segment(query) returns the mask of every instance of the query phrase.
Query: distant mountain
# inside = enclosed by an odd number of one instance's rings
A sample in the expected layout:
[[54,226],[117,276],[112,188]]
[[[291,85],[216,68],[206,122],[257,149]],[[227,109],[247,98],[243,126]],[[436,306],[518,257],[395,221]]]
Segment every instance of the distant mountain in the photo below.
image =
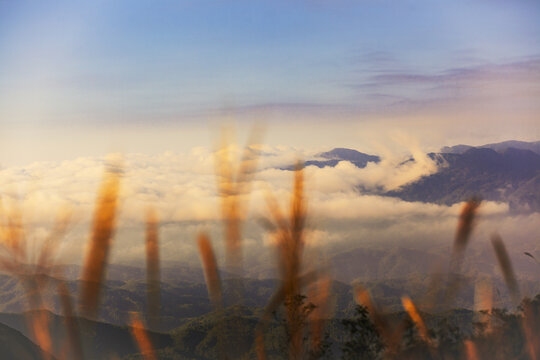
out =
[[[204,274],[201,267],[196,267],[185,265],[177,264],[163,264],[160,270],[160,274],[162,281],[176,281],[180,282],[184,281],[191,282],[204,282]],[[144,266],[140,266],[117,264],[110,264],[107,268],[107,280],[127,281],[144,279],[146,276],[146,270]],[[81,271],[81,267],[77,265],[63,265],[58,268],[65,278],[72,280],[80,279]]]
[[335,160],[344,160],[349,161],[355,164],[360,167],[365,167],[368,162],[379,162],[380,158],[377,156],[365,154],[355,150],[343,148],[334,148],[332,151],[325,152],[318,154],[318,156],[326,159]]
[[437,255],[422,251],[396,247],[386,250],[382,250],[366,248],[356,248],[336,255],[331,258],[331,267],[334,271],[336,279],[348,283],[355,281],[380,280],[413,276],[428,273],[438,264],[445,263],[446,259],[442,256]]
[[[430,153],[429,157],[435,161],[440,169],[435,173],[421,178],[396,190],[386,192],[376,191],[380,195],[396,197],[406,201],[414,201],[444,204],[449,205],[467,200],[473,196],[479,196],[486,200],[507,202],[513,212],[523,212],[540,211],[540,141],[535,142],[511,141],[489,144],[478,147],[463,145],[442,148],[441,153]],[[379,156],[365,154],[352,149],[336,148],[326,152],[317,154],[315,159],[305,161],[305,166],[334,167],[341,161],[348,161],[360,168],[365,168],[370,161],[376,163],[380,161]],[[295,166],[290,166],[283,169],[293,170]],[[359,185],[358,191],[367,191]]]
[[[335,148],[327,152],[318,153],[315,157],[318,159],[307,160],[304,162],[304,166],[315,166],[319,168],[330,167],[334,167],[341,161],[348,161],[360,168],[366,167],[369,162],[379,163],[380,159],[378,156],[370,155],[352,149],[340,148]],[[295,166],[291,165],[281,169],[285,170],[294,170]],[[318,160],[322,158],[326,160]]]
[[452,147],[446,146],[444,146],[440,151],[441,153],[456,154],[462,154],[468,150],[469,150],[475,147],[473,146],[461,144],[460,145],[450,146]]
[[[510,148],[522,150],[529,150],[536,153],[540,155],[540,141],[532,142],[527,142],[521,141],[511,140],[498,143],[488,144],[476,147],[477,148],[486,148],[491,149],[498,152],[503,152]],[[463,154],[468,150],[475,147],[468,145],[458,145],[450,147],[446,146],[441,149],[441,153]]]
[[523,150],[512,148],[508,148],[499,152],[488,148],[470,148],[461,154],[453,153],[429,154],[439,165],[439,169],[436,173],[424,177],[397,190],[387,192],[383,195],[396,197],[408,201],[416,201],[437,203],[450,205],[466,200],[472,196],[479,196],[484,199],[509,203],[511,209],[515,211],[540,211],[540,155],[530,150]]

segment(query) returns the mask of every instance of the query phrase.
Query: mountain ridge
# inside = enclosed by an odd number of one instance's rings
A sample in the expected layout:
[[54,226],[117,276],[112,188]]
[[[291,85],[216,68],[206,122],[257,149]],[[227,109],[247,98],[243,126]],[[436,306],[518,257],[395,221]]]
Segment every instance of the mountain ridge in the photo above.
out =
[[[466,201],[474,195],[486,200],[508,203],[510,210],[514,213],[540,212],[540,141],[529,142],[510,140],[499,143],[488,144],[480,146],[458,145],[451,147],[443,147],[440,152],[431,152],[427,156],[436,163],[438,168],[435,173],[421,177],[397,189],[386,191],[379,189],[374,192],[378,195],[395,197],[405,201],[431,203],[450,205]],[[360,168],[366,167],[369,162],[377,163],[381,160],[378,156],[366,154],[353,149],[335,148],[329,151],[317,154],[315,159],[306,160],[304,166],[334,167],[341,161],[348,161]],[[359,184],[357,188],[358,192],[366,192],[365,188]],[[415,160],[411,158],[398,166],[402,166]],[[290,166],[283,169],[293,170],[295,166]]]
[[540,155],[540,141],[527,142],[523,141],[511,140],[496,143],[492,143],[479,146],[474,146],[462,144],[451,146],[445,146],[441,148],[440,153],[452,153],[461,154],[468,150],[472,148],[488,148],[498,152],[501,152],[509,148],[513,148],[523,150],[529,150],[534,152]]

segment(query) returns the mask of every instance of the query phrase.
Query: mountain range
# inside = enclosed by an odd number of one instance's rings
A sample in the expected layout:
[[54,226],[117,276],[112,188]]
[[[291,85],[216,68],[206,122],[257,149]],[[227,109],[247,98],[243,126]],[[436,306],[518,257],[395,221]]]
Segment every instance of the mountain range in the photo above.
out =
[[[414,201],[450,205],[464,201],[474,196],[487,200],[509,203],[510,211],[517,212],[540,212],[540,142],[505,141],[476,147],[467,145],[460,145],[442,148],[438,153],[427,154],[437,165],[437,171],[430,175],[424,176],[395,190],[389,191],[378,190],[377,194],[385,196],[396,197],[406,201]],[[360,168],[366,167],[369,162],[377,163],[381,160],[378,156],[366,154],[352,149],[338,148],[318,154],[315,159],[305,161],[305,166],[332,167],[341,161],[348,161]],[[362,192],[366,190],[359,185],[357,190]]]
[[485,148],[493,150],[497,152],[503,152],[510,148],[522,150],[529,150],[538,154],[540,154],[540,141],[530,142],[512,140],[502,142],[487,144],[480,146],[474,147],[474,146],[459,144],[461,145],[449,146],[445,146],[441,148],[440,152],[445,153],[462,154],[468,150],[475,148]]

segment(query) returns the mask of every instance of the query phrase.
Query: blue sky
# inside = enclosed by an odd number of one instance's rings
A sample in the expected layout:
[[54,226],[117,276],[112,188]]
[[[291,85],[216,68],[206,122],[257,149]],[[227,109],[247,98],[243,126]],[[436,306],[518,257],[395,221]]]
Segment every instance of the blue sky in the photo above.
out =
[[508,108],[515,112],[526,111],[523,130],[530,133],[530,118],[538,113],[530,101],[538,91],[540,48],[540,2],[534,1],[294,1],[136,1],[61,2],[0,1],[0,126],[7,128],[25,125],[29,128],[64,126],[150,125],[163,124],[185,125],[200,123],[228,108],[240,113],[258,110],[271,111],[271,124],[297,117],[307,122],[314,113],[317,123],[334,121],[336,114],[342,119],[361,116],[383,117],[389,114],[411,114],[421,110],[437,118],[437,112],[466,108],[471,98],[487,107],[493,102],[500,103],[494,91],[484,92],[485,87],[520,90],[503,94]]

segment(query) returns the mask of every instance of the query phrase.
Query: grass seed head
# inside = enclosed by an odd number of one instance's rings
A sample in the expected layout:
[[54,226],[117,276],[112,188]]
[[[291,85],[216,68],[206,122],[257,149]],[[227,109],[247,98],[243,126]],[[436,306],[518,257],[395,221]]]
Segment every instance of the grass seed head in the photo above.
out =
[[152,329],[157,329],[159,325],[160,301],[160,268],[159,247],[158,224],[157,216],[153,210],[149,208],[146,218],[146,265],[147,287],[147,314],[149,327]]
[[118,197],[122,167],[117,164],[110,164],[106,170],[99,192],[96,204],[89,242],[89,245],[86,251],[84,265],[82,272],[82,279],[83,283],[81,292],[80,305],[80,311],[83,316],[93,318],[97,315],[97,311],[100,297],[101,287],[105,277],[108,258],[116,226]]
[[144,360],[157,360],[155,352],[147,332],[139,316],[136,312],[133,312],[131,316],[130,328],[132,335],[136,341],[138,347],[142,355]]

